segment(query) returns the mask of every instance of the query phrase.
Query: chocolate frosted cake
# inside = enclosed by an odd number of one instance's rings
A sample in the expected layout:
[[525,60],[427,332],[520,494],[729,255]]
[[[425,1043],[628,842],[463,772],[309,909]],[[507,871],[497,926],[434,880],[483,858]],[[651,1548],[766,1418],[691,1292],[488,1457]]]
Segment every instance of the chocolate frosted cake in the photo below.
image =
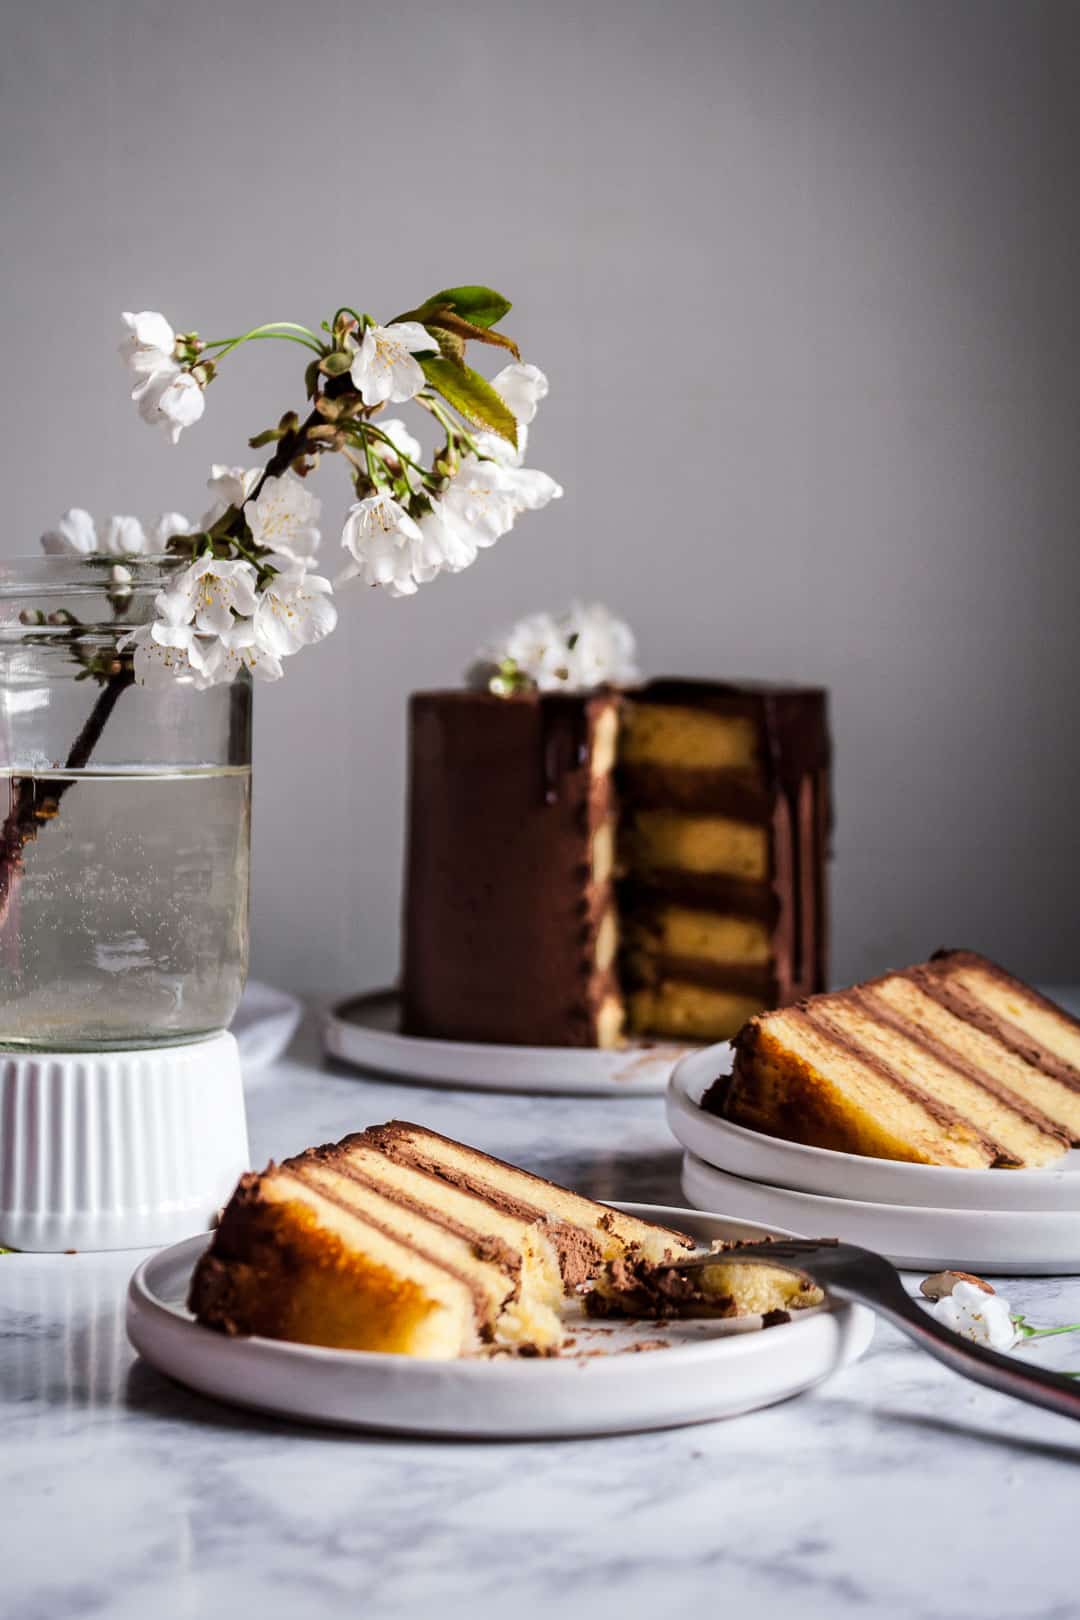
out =
[[987,958],[970,951],[943,951],[927,962],[751,1020],[736,1038],[733,1074],[718,1081],[703,1098],[703,1107],[742,1125],[806,1144],[870,1156],[962,1168],[1018,1168],[1051,1164],[1080,1140],[1080,1023]]
[[202,1325],[230,1335],[249,1334],[322,1346],[442,1359],[501,1351],[529,1354],[557,1352],[565,1334],[565,1301],[597,1290],[596,1313],[655,1316],[761,1314],[768,1323],[788,1310],[817,1303],[821,1296],[792,1273],[767,1265],[732,1265],[721,1255],[690,1279],[664,1269],[695,1253],[692,1238],[597,1202],[417,1125],[392,1120],[242,1177],[193,1276],[188,1304]]
[[463,690],[415,694],[410,704],[410,797],[404,928],[404,1027],[428,1037],[535,1045],[614,1046],[628,1034],[705,1040],[727,1038],[752,1015],[822,989],[826,970],[826,851],[829,817],[829,754],[825,694],[818,689],[667,679],[624,690],[493,693]]
[[561,1341],[560,1302],[594,1278],[606,1263],[630,1255],[655,1264],[692,1252],[692,1239],[591,1200],[417,1125],[395,1120],[242,1177],[210,1245],[195,1269],[188,1303],[202,1324],[230,1334],[252,1334],[313,1344],[439,1359],[466,1355],[490,1344],[544,1351]]

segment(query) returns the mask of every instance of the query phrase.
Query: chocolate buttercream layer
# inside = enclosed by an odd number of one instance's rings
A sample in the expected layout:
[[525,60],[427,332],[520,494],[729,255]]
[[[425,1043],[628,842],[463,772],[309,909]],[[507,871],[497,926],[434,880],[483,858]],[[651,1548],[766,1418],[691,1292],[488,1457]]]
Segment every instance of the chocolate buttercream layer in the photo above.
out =
[[943,949],[935,953],[928,965],[907,970],[905,974],[942,1005],[979,1029],[995,1038],[1016,1055],[1073,1091],[1080,1092],[1080,1071],[1043,1045],[1012,1021],[999,1016],[964,989],[949,982],[948,971],[952,966],[976,967],[1006,988],[1018,992],[1036,1006],[1073,1026],[1080,1037],[1080,1022],[1064,1009],[996,964],[971,951]]
[[619,886],[620,905],[631,915],[638,909],[651,909],[667,901],[693,908],[758,919],[775,925],[782,905],[773,883],[751,881],[718,874],[692,872],[669,868],[658,868],[645,873],[635,873],[623,879]]
[[618,991],[597,963],[599,932],[612,903],[610,881],[594,876],[594,840],[615,814],[612,772],[596,766],[608,730],[614,765],[615,697],[525,694],[505,699],[475,692],[414,694],[410,704],[409,847],[405,897],[404,1028],[415,1035],[510,1044],[588,1046],[598,1042],[602,1006]]
[[771,813],[772,796],[761,772],[637,763],[621,763],[617,775],[620,791],[629,802],[640,808],[674,808],[691,814],[712,813],[756,824],[766,823]]

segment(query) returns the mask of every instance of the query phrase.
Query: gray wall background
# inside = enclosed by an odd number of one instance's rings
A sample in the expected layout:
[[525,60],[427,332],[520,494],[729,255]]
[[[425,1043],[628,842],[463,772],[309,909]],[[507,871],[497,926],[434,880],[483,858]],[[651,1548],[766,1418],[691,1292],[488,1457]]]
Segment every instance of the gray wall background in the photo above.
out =
[[[647,670],[811,679],[832,688],[836,750],[835,973],[839,980],[965,942],[1046,980],[1080,978],[1076,813],[1080,776],[1076,726],[1080,387],[1077,362],[1080,7],[1071,0],[485,0],[367,4],[336,0],[6,0],[0,78],[3,197],[3,555],[29,552],[62,509],[200,512],[209,462],[244,460],[246,437],[300,400],[300,350],[253,344],[211,389],[206,416],[175,450],[135,419],[115,352],[120,308],[161,307],[177,326],[220,337],[265,319],[319,320],[344,301],[388,317],[443,284],[483,279],[516,300],[511,329],[553,382],[529,458],[565,483],[565,500],[522,523],[472,570],[399,603],[355,590],[333,640],[293,661],[285,682],[258,691],[254,970],[296,988],[343,992],[390,979],[396,965],[405,693],[455,681],[476,644],[505,620],[580,595],[603,598],[636,625]],[[348,484],[332,462],[320,473],[328,547],[334,549]]]

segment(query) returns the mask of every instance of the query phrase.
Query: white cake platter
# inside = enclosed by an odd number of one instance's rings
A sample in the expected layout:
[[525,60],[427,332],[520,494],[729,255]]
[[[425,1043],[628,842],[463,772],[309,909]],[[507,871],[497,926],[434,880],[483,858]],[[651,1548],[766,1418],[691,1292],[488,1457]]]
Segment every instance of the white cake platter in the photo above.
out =
[[660,1095],[664,1092],[674,1064],[694,1048],[674,1043],[637,1043],[614,1049],[521,1046],[438,1040],[401,1034],[401,995],[392,989],[368,993],[338,1004],[325,1016],[323,1045],[329,1055],[361,1068],[404,1081],[432,1085],[531,1093],[555,1093],[604,1096]]
[[[228,1338],[196,1323],[184,1305],[192,1270],[209,1239],[202,1234],[152,1256],[141,1264],[128,1287],[127,1332],[136,1350],[158,1370],[201,1393],[241,1407],[326,1425],[462,1439],[543,1438],[628,1432],[678,1426],[742,1414],[801,1393],[859,1357],[872,1340],[873,1316],[859,1306],[822,1307],[797,1315],[788,1323],[755,1332],[759,1319],[665,1323],[572,1323],[573,1345],[558,1359],[505,1358],[426,1361],[392,1355],[326,1349],[251,1337]],[[673,1208],[627,1203],[618,1206],[628,1212],[688,1231],[703,1241],[764,1236],[756,1224]]]
[[[903,1205],[935,1210],[1072,1212],[1080,1221],[1080,1151],[1072,1150],[1050,1168],[1021,1170],[975,1170],[923,1165],[860,1156],[794,1143],[728,1122],[700,1108],[700,1098],[719,1076],[730,1072],[732,1051],[726,1044],[695,1051],[679,1061],[671,1077],[667,1101],[668,1123],[682,1146],[701,1160],[741,1178],[829,1198],[857,1199],[876,1204]],[[724,1207],[743,1209],[741,1205],[725,1203]]]
[[838,1238],[882,1253],[898,1267],[929,1272],[950,1267],[988,1275],[1080,1275],[1080,1212],[953,1209],[893,1204],[818,1195],[743,1178],[714,1167],[688,1152],[684,1156],[682,1186],[689,1201],[701,1209],[723,1207],[760,1224],[781,1223],[807,1236]]

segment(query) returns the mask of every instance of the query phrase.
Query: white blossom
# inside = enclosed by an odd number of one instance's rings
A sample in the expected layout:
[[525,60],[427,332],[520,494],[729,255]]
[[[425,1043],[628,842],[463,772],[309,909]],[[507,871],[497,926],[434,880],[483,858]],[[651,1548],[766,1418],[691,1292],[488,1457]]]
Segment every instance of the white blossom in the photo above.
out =
[[98,549],[101,554],[111,556],[137,556],[152,550],[142,524],[138,518],[126,515],[114,515],[107,519],[100,537]]
[[73,508],[63,514],[55,529],[41,534],[41,544],[45,553],[51,555],[76,555],[87,556],[95,554],[98,548],[97,531],[93,517],[85,509]]
[[636,663],[636,643],[633,633],[627,624],[614,616],[605,605],[597,603],[586,606],[574,603],[562,618],[561,629],[569,652],[568,685],[578,689],[588,689],[603,684],[630,685],[640,680],[640,671]]
[[520,510],[507,479],[507,470],[490,460],[482,460],[471,453],[462,459],[457,470],[440,496],[442,508],[451,520],[471,529],[476,545],[483,547],[489,546],[510,529]]
[[419,464],[423,455],[421,443],[412,435],[404,421],[397,418],[381,419],[374,424],[391,443],[396,451],[411,461]]
[[143,311],[138,313],[124,312],[122,318],[128,328],[128,332],[120,347],[120,354],[134,375],[141,378],[146,378],[174,364],[173,354],[175,339],[173,328],[163,315],[155,311]]
[[145,525],[135,516],[119,514],[108,517],[99,530],[90,514],[82,509],[74,508],[65,513],[55,529],[40,536],[42,547],[47,554],[92,556],[133,557],[164,552],[172,535],[190,532],[191,525],[186,517],[176,512],[163,513],[153,523]]
[[281,475],[264,479],[257,497],[244,502],[243,513],[255,543],[298,565],[309,565],[313,559],[320,543],[320,531],[316,525],[321,509],[321,502],[306,483],[290,469]]
[[209,530],[231,508],[241,509],[261,476],[262,468],[245,469],[241,467],[213,463],[207,485],[213,498],[211,505],[200,519],[200,529]]
[[516,468],[522,466],[529,432],[525,426],[519,425],[517,433],[517,443],[516,447],[500,435],[487,431],[480,431],[473,434],[474,441],[481,456],[494,461],[501,467]]
[[938,1320],[958,1334],[1000,1351],[1007,1351],[1015,1345],[1019,1336],[1007,1301],[1000,1295],[987,1293],[972,1283],[961,1281],[955,1284],[951,1293],[940,1299],[933,1307],[932,1313]]
[[418,579],[423,582],[417,569],[435,569],[428,577],[433,577],[439,571],[460,572],[475,562],[478,552],[477,542],[470,527],[452,514],[440,500],[432,499],[429,511],[419,518],[418,523],[422,538],[418,545],[414,543],[415,572]]
[[438,345],[422,325],[416,322],[399,322],[387,326],[369,325],[357,349],[350,370],[352,380],[366,406],[374,406],[388,401],[398,403],[412,399],[425,385],[424,373],[414,354],[421,351],[437,351]]
[[247,669],[257,680],[276,680],[281,678],[283,670],[279,657],[264,643],[252,619],[239,619],[218,637],[218,660],[215,676],[216,682],[230,681],[243,669]]
[[505,467],[501,469],[504,485],[513,499],[518,513],[525,510],[537,511],[541,509],[555,499],[561,498],[564,492],[561,486],[547,474],[539,470],[522,467]]
[[132,394],[143,420],[152,425],[160,425],[173,444],[177,443],[183,429],[200,419],[205,409],[205,401],[202,389],[192,374],[171,363],[149,374]]
[[118,650],[132,650],[134,676],[139,685],[151,687],[164,686],[179,678],[189,678],[199,691],[213,685],[220,656],[215,637],[201,637],[191,621],[184,601],[172,590],[162,590],[155,599],[156,618],[150,623],[141,625],[117,641]]
[[167,597],[179,623],[184,610],[200,634],[220,636],[232,628],[234,616],[251,617],[257,608],[256,582],[258,577],[254,567],[247,561],[202,556],[196,559],[161,595]]
[[185,535],[191,533],[193,527],[187,517],[177,512],[167,512],[160,515],[150,527],[147,537],[147,548],[151,554],[160,554],[166,552],[170,539],[177,535]]
[[549,394],[549,383],[545,374],[534,365],[518,361],[503,368],[491,381],[491,385],[511,411],[519,424],[526,425],[534,420],[539,403]]
[[422,540],[419,526],[399,502],[384,491],[353,504],[347,516],[342,535],[342,544],[355,561],[346,567],[343,578],[360,577],[366,584],[383,586],[394,596],[413,595],[418,587],[412,571],[411,543]]
[[565,634],[552,614],[541,612],[524,617],[511,630],[494,661],[512,660],[520,672],[528,676],[542,692],[567,687],[568,652]]
[[622,685],[635,683],[641,678],[634,659],[635,641],[629,627],[601,604],[573,605],[558,616],[543,611],[525,617],[480,652],[469,677],[489,686],[493,671],[509,661],[517,673],[541,691],[582,691],[606,684]]
[[293,655],[304,646],[319,641],[332,632],[337,622],[337,611],[330,597],[332,590],[329,580],[297,568],[294,572],[277,574],[262,591],[254,618],[254,628],[258,644],[277,658]]

